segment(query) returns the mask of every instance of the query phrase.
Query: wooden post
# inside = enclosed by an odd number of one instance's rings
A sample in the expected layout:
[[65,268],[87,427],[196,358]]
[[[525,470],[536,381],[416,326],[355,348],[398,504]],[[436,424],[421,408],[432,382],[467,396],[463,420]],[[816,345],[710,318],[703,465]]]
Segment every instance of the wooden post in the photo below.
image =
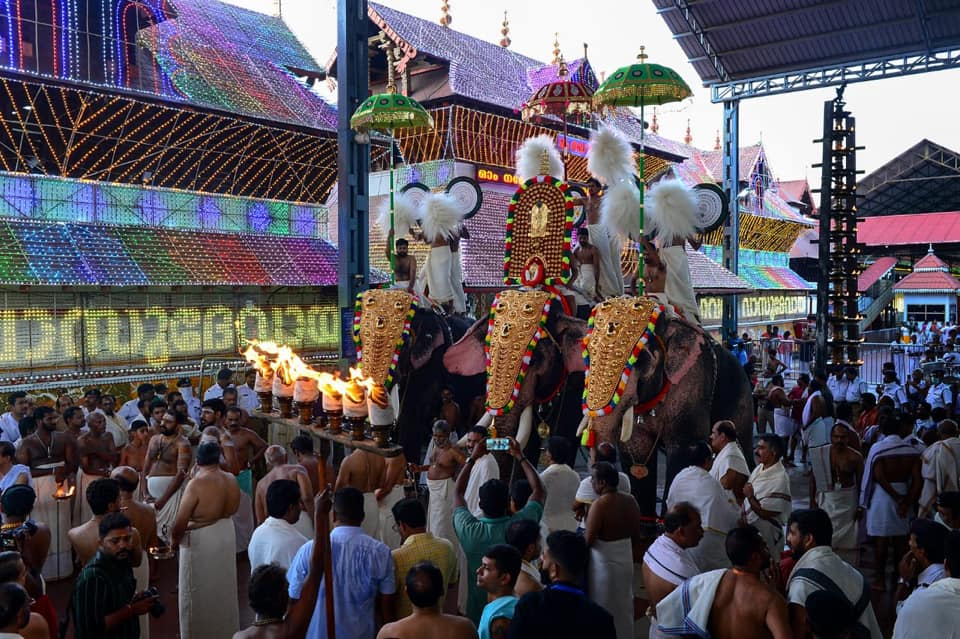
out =
[[[327,638],[335,639],[336,635],[335,626],[335,617],[333,593],[333,577],[329,522],[327,517],[322,517],[319,522],[320,528],[318,532],[318,538],[323,546],[324,564],[323,568],[324,574],[325,614],[327,629]],[[323,442],[320,447],[320,457],[318,467],[319,484],[322,490],[328,486],[328,480],[326,470],[327,458],[329,454],[330,447],[327,442]]]

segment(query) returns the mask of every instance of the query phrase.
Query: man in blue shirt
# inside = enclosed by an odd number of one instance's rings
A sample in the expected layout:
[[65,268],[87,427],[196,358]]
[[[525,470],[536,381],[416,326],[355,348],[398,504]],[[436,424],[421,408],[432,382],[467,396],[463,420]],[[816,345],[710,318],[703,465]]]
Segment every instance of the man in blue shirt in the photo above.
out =
[[[330,535],[333,576],[335,629],[337,639],[370,639],[375,636],[375,603],[378,599],[382,619],[385,624],[393,620],[396,585],[394,573],[394,564],[390,550],[386,545],[364,533],[361,527],[364,517],[363,494],[354,488],[346,487],[336,491],[334,498],[334,522],[336,526]],[[309,572],[313,541],[307,541],[296,554],[287,573],[290,600],[300,599],[302,588]],[[325,590],[327,584],[322,582],[317,604],[306,635],[307,639],[327,639],[325,615]]]
[[521,555],[515,547],[504,544],[497,544],[489,548],[484,552],[481,565],[476,576],[477,585],[488,594],[488,603],[484,606],[478,629],[480,639],[506,639],[518,599],[513,592],[521,569]]
[[510,454],[523,471],[526,479],[534,489],[525,506],[511,517],[508,513],[509,491],[507,484],[499,479],[490,479],[480,487],[479,494],[482,517],[474,517],[466,507],[465,493],[471,471],[476,460],[487,454],[485,440],[480,440],[457,479],[455,498],[454,527],[467,561],[467,571],[461,573],[461,579],[470,579],[466,609],[467,615],[475,625],[479,623],[482,610],[486,602],[486,594],[472,578],[480,568],[485,551],[491,546],[505,543],[505,532],[511,522],[518,519],[529,519],[539,523],[542,515],[546,492],[533,464],[524,457],[516,440],[510,438]]

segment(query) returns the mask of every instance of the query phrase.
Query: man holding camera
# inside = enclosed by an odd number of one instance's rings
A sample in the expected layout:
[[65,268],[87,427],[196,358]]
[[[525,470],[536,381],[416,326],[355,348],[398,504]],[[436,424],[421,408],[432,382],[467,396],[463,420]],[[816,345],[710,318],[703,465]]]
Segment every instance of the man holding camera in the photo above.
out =
[[97,554],[84,568],[77,579],[72,599],[72,611],[75,622],[75,639],[138,639],[140,635],[139,616],[152,612],[162,615],[162,606],[158,601],[158,596],[150,590],[137,595],[131,560],[134,548],[134,535],[130,520],[123,513],[113,512],[104,516],[99,526],[100,545]]

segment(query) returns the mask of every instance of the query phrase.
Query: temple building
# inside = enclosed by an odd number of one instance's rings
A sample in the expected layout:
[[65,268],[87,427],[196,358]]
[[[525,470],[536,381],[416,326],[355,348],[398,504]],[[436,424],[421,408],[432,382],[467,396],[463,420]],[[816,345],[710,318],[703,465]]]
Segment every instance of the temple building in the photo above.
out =
[[893,303],[901,321],[922,324],[933,322],[952,325],[957,322],[957,298],[960,291],[960,281],[950,273],[948,265],[935,254],[931,245],[926,256],[915,263],[911,273],[893,285]]
[[5,384],[103,377],[132,381],[196,368],[201,358],[237,358],[238,349],[251,337],[282,340],[305,352],[335,351],[340,336],[336,303],[337,257],[325,202],[336,181],[336,112],[310,88],[326,75],[280,19],[212,0],[121,0],[109,3],[79,0],[20,0],[0,7],[0,266],[4,305],[0,313],[0,364]]

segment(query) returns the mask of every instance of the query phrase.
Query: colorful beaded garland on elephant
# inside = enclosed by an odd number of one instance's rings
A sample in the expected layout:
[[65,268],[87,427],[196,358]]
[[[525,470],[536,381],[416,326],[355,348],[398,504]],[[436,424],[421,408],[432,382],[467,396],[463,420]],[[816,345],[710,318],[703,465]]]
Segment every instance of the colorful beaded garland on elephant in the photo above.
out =
[[594,307],[588,322],[588,331],[584,341],[584,358],[586,365],[585,387],[583,393],[583,412],[592,418],[612,412],[619,402],[639,354],[654,334],[656,323],[664,308],[655,298],[625,296],[606,300]]
[[493,415],[503,415],[511,410],[517,398],[535,348],[544,333],[548,315],[556,297],[552,292],[534,289],[500,291],[491,308],[485,342],[487,365],[487,392],[486,411]]
[[508,208],[504,260],[504,282],[508,285],[534,286],[567,283],[571,275],[571,240],[573,225],[573,202],[565,182],[550,176],[540,175],[527,180],[515,193]]
[[372,289],[358,294],[355,308],[353,337],[357,350],[358,365],[364,373],[387,390],[391,389],[400,352],[410,333],[411,322],[417,306],[414,296],[402,290],[390,289]]

